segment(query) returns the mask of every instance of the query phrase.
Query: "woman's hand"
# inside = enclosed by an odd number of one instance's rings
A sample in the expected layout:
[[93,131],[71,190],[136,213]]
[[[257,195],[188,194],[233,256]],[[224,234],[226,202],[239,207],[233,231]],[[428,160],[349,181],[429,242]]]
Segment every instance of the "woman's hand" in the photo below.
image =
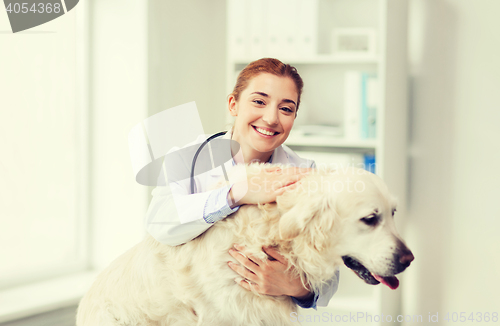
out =
[[274,202],[276,198],[288,190],[295,188],[299,180],[308,175],[310,168],[287,167],[283,168],[279,167],[271,167],[267,168],[259,169],[257,173],[253,173],[248,169],[246,179],[233,185],[229,191],[228,198],[231,208],[239,205],[248,204],[262,204]]
[[252,255],[244,253],[244,247],[238,245],[234,245],[234,249],[230,249],[229,253],[242,265],[228,262],[229,267],[244,278],[237,283],[247,290],[254,290],[261,294],[273,296],[280,296],[285,295],[294,297],[300,299],[304,299],[313,295],[309,290],[303,286],[300,277],[294,276],[291,272],[286,270],[289,262],[276,250],[272,248],[263,248],[265,253],[275,260],[269,260],[263,261]]

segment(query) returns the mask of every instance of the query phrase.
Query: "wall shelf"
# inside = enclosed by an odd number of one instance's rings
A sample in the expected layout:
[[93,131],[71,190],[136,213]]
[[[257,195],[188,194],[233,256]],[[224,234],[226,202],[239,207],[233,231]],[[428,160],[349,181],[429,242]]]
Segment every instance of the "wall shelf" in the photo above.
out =
[[[293,65],[304,64],[368,64],[378,64],[380,61],[378,57],[372,56],[361,56],[351,55],[347,56],[343,55],[319,54],[314,56],[300,57],[278,57],[282,61]],[[245,65],[257,58],[252,58],[234,58],[234,64]]]
[[347,148],[358,149],[369,149],[374,150],[377,148],[378,144],[377,140],[373,139],[357,140],[349,140],[339,137],[331,137],[311,135],[295,135],[291,133],[286,142],[284,143],[288,146],[298,146],[319,147],[329,147],[333,149],[338,148],[349,149]]

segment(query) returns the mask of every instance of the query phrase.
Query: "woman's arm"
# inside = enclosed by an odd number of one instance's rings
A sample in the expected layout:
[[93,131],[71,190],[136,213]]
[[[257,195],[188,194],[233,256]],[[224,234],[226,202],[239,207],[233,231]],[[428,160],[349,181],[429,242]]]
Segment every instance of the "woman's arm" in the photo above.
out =
[[174,246],[188,242],[204,232],[216,222],[235,212],[240,205],[252,203],[265,203],[274,201],[276,197],[288,189],[294,186],[295,182],[305,175],[304,169],[288,168],[283,169],[274,167],[264,171],[260,170],[257,174],[248,173],[243,179],[231,187],[225,186],[221,188],[194,194],[189,194],[189,180],[184,180],[171,183],[167,186],[159,186],[152,191],[153,197],[148,210],[145,223],[146,230],[157,240],[162,243]]
[[152,197],[145,219],[145,229],[159,242],[173,246],[183,244],[195,238],[207,230],[214,222],[223,218],[236,211],[238,207],[232,209],[228,207],[226,199],[229,188],[221,183],[221,188],[208,191],[207,184],[219,179],[218,173],[207,172],[194,176],[195,189],[199,192],[191,194],[191,166],[195,153],[205,138],[201,135],[195,142],[183,148],[172,148],[165,157],[158,179],[158,186],[152,191]]
[[162,243],[174,246],[186,243],[204,232],[213,225],[213,221],[208,221],[203,218],[218,209],[218,216],[222,218],[230,214],[238,208],[233,210],[228,207],[217,207],[217,197],[225,196],[224,192],[229,190],[223,188],[196,194],[187,194],[182,185],[176,184],[158,187],[154,189],[152,193],[153,197],[146,215],[145,226],[149,234]]

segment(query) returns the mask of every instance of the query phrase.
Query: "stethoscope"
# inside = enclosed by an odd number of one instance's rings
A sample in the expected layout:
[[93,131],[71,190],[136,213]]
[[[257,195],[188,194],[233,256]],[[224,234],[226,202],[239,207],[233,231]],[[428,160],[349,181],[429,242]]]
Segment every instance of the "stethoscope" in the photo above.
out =
[[[192,162],[190,178],[190,184],[191,194],[195,194],[195,188],[194,175],[197,158],[198,158],[199,154],[205,145],[206,145],[212,140],[217,137],[224,135],[228,132],[227,131],[223,131],[215,134],[211,136],[207,139],[200,145],[193,158]],[[226,181],[228,181],[228,177],[224,166],[223,164],[221,165]]]

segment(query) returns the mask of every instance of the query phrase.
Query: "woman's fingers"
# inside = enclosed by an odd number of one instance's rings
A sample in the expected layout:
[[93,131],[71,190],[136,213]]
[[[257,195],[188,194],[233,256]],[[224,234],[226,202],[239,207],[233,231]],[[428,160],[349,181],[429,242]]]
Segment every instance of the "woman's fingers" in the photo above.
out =
[[287,265],[288,263],[288,262],[284,256],[279,253],[279,251],[274,248],[270,247],[263,247],[263,251],[269,256],[273,258],[275,260],[284,265]]
[[259,258],[251,254],[247,254],[242,251],[244,247],[236,245],[235,244],[235,249],[230,249],[229,252],[231,255],[233,257],[242,265],[250,271],[253,272],[263,263]]
[[274,190],[275,194],[275,198],[281,195],[286,191],[292,190],[299,186],[300,185],[300,181],[303,177],[292,177],[286,180],[277,187]]
[[234,271],[242,277],[250,281],[255,282],[257,281],[257,277],[255,274],[244,267],[235,263],[231,262],[228,262],[228,266]]
[[299,175],[294,175],[289,177],[284,180],[284,186],[288,186],[292,184],[297,182],[303,178],[304,178],[304,175],[303,175],[297,174]]
[[283,168],[279,167],[271,167],[263,169],[265,173],[273,175],[297,175],[295,174],[305,175],[309,174],[313,169],[312,168],[292,167],[287,167]]
[[307,168],[288,167],[284,168],[278,167],[269,167],[261,170],[256,174],[248,175],[245,183],[237,183],[230,189],[229,196],[231,207],[238,205],[249,204],[263,204],[273,202],[275,201],[277,196],[281,195],[284,191],[293,189],[293,187],[289,187],[308,175],[311,169]]
[[264,174],[267,176],[276,177],[289,175],[288,176],[299,174],[308,174],[311,170],[306,168],[292,167],[283,167],[285,168],[277,167],[270,167],[272,168],[267,168],[263,169]]
[[[228,262],[229,267],[244,279],[236,278],[234,281],[247,290],[253,290],[264,295],[279,296],[284,295],[300,297],[310,293],[309,289],[303,287],[302,280],[297,275],[287,269],[288,265],[287,260],[275,248],[269,247],[262,248],[266,254],[276,260],[269,260],[263,261],[250,254],[239,252],[236,250],[230,250],[232,256],[236,258],[243,266],[234,263]],[[254,271],[250,271],[245,266],[253,266]],[[244,249],[243,246],[234,245],[236,249]],[[253,259],[256,263],[252,262]]]
[[241,265],[236,264],[232,262],[228,262],[228,266],[237,273],[245,279],[250,281],[256,284],[259,280],[259,276],[255,274],[260,270],[259,268],[260,264],[263,264],[262,260],[251,254],[247,254],[243,252],[245,246],[241,246],[236,244],[234,246],[235,249],[230,249],[229,251],[230,255],[236,259]]
[[305,175],[296,174],[294,175],[288,175],[277,177],[267,181],[267,185],[271,187],[271,191],[279,191],[281,188],[286,187],[295,183],[301,180],[304,176]]
[[294,167],[288,167],[283,170],[284,172],[284,174],[292,174],[307,175],[314,169],[310,168]]
[[287,191],[288,191],[292,190],[298,187],[299,183],[295,183],[290,185],[279,189],[276,193],[276,197],[280,196]]
[[270,167],[264,168],[265,172],[270,173],[277,173],[282,171],[282,168],[279,166],[272,166],[274,167]]
[[251,289],[252,285],[251,282],[246,279],[243,278],[243,279],[236,278],[235,281],[237,283],[244,288],[249,291],[253,290]]
[[244,254],[236,250],[232,249],[229,250],[230,255],[234,258],[242,265],[249,270],[253,272],[253,268],[254,269],[256,264],[248,259],[248,257]]

